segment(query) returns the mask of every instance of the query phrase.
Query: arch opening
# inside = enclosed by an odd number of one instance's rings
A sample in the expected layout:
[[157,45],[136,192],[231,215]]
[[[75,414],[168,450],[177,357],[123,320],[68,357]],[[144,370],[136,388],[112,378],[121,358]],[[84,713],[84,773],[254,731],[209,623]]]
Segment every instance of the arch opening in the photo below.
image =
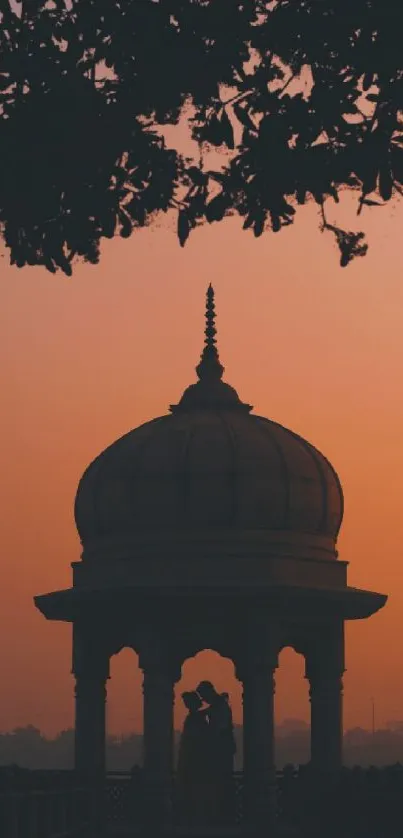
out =
[[305,676],[305,657],[290,646],[286,646],[280,651],[278,668],[276,672],[275,717],[275,748],[277,769],[281,770],[286,765],[300,765],[308,763],[311,757],[310,732],[310,713],[309,686]]
[[182,694],[186,691],[195,690],[200,681],[205,680],[212,682],[218,693],[228,693],[233,716],[236,751],[234,765],[236,771],[242,770],[243,761],[242,734],[242,686],[235,676],[235,666],[231,659],[223,656],[213,649],[203,649],[193,656],[186,659],[182,668],[182,675],[180,680],[176,685],[175,694],[174,723],[176,746],[179,742],[181,733],[187,712],[182,699]]
[[129,771],[136,765],[141,766],[143,762],[143,695],[142,690],[143,674],[139,666],[139,659],[137,654],[132,648],[124,647],[110,658],[110,677],[107,684],[106,733],[106,767],[108,772],[121,771]]

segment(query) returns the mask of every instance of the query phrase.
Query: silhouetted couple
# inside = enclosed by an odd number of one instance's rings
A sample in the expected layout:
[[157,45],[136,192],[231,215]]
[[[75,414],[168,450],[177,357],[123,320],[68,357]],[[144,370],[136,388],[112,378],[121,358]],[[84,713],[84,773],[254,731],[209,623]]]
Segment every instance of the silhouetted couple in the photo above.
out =
[[234,816],[233,768],[234,756],[236,748],[234,736],[232,714],[227,693],[218,693],[211,682],[202,681],[195,691],[182,693],[182,698],[188,711],[184,724],[180,742],[177,773],[179,801],[183,817],[187,824],[226,823]]

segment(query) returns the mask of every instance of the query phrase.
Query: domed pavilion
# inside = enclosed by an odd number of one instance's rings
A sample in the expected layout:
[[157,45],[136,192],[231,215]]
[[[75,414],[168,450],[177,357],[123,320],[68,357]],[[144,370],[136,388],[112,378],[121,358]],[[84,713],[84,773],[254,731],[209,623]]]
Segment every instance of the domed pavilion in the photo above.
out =
[[110,657],[126,646],[136,650],[144,677],[144,775],[149,817],[167,827],[170,822],[173,763],[173,720],[174,688],[185,660],[208,647],[231,659],[243,688],[244,808],[246,825],[265,827],[272,820],[275,771],[274,738],[274,677],[280,651],[288,645],[304,655],[310,690],[312,767],[322,773],[336,770],[342,765],[342,678],[344,670],[344,621],[367,618],[385,605],[386,596],[347,585],[347,563],[338,558],[336,543],[343,516],[343,492],[333,465],[311,444],[278,423],[257,415],[224,380],[216,344],[214,293],[210,285],[207,294],[205,344],[197,371],[198,381],[187,388],[168,414],[149,421],[118,439],[90,464],[79,483],[75,505],[75,518],[82,545],[81,561],[73,562],[73,587],[35,597],[35,604],[48,619],[73,623],[73,670],[76,680],[75,761],[79,773],[101,787],[105,771],[105,701]]

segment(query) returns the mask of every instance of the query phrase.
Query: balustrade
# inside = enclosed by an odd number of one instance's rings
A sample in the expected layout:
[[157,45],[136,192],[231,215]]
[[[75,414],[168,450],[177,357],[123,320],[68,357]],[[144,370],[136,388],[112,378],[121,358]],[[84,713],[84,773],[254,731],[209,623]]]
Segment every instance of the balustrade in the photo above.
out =
[[16,791],[9,790],[0,792],[0,835],[4,838],[75,838],[81,835],[85,838],[91,834],[94,814],[93,799],[92,793],[88,789],[84,788],[30,789],[23,789]]
[[[325,826],[327,838],[337,838],[346,834],[354,838],[365,834],[365,838],[379,838],[379,834],[392,838],[401,838],[401,802],[403,798],[403,766],[397,766],[384,769],[343,769],[329,784],[325,800],[318,799],[314,773],[307,766],[300,770],[288,769],[277,773],[277,821],[289,829],[301,827],[314,836],[316,828]],[[97,838],[94,815],[94,796],[88,788],[67,784],[52,788],[49,776],[54,772],[47,772],[48,779],[43,788],[30,787],[0,789],[0,838],[93,838]],[[106,835],[134,835],[136,826],[141,827],[143,798],[140,772],[134,777],[124,771],[107,775],[105,786]],[[243,817],[243,773],[234,773],[236,797],[236,824],[241,825]]]

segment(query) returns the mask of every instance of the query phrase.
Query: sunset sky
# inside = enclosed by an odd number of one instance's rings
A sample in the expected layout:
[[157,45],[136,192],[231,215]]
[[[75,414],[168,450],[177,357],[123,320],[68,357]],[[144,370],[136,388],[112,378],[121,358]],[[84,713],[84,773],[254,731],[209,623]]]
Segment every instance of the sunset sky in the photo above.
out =
[[[348,625],[345,686],[345,726],[371,726],[371,698],[375,701],[377,726],[403,715],[403,207],[370,210],[358,223],[369,234],[369,255],[342,271],[332,237],[318,232],[315,207],[299,212],[295,226],[257,240],[234,220],[195,231],[183,251],[168,220],[127,240],[106,242],[99,267],[78,265],[72,280],[40,270],[9,268],[7,252],[0,261],[1,455],[0,730],[33,723],[49,736],[73,724],[73,690],[70,625],[47,622],[33,606],[33,595],[70,586],[70,563],[79,558],[80,547],[72,516],[76,485],[87,464],[116,438],[148,419],[164,414],[193,380],[203,341],[204,296],[209,281],[215,286],[220,357],[226,369],[225,378],[256,411],[293,429],[317,446],[333,462],[344,486],[346,510],[339,543],[340,557],[349,562],[349,584],[390,594],[386,608],[370,620]],[[141,677],[134,654],[126,651],[113,661],[109,685],[108,726],[112,733],[141,728]],[[302,659],[285,650],[277,679],[276,717],[309,717]],[[240,719],[240,693],[231,664],[208,652],[186,664],[179,691],[193,686],[199,677],[209,677],[231,693],[236,721]],[[338,218],[347,226],[357,225],[350,199],[345,200]],[[177,723],[183,718],[178,702]]]

